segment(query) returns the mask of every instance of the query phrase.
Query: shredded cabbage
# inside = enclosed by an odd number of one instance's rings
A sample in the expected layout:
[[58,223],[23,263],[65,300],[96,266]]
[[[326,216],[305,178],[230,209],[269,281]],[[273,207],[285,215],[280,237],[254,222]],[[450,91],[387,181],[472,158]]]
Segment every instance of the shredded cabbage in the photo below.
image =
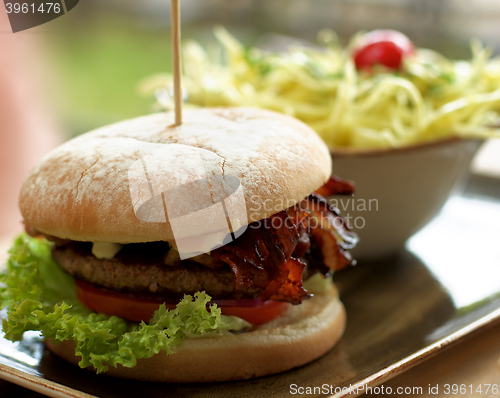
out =
[[[478,41],[471,41],[472,59],[468,61],[452,61],[431,50],[419,49],[416,55],[405,60],[404,70],[400,72],[379,68],[372,72],[356,71],[349,48],[341,48],[333,32],[321,31],[318,37],[329,38],[322,48],[291,47],[286,53],[272,53],[244,46],[225,30],[219,26],[214,32],[222,47],[226,60],[222,63],[220,53],[209,53],[193,41],[184,45],[184,69],[183,86],[188,104],[199,106],[252,106],[266,108],[294,116],[308,124],[317,131],[328,145],[335,147],[379,148],[403,146],[452,136],[481,137],[498,136],[498,130],[491,125],[497,121],[500,108],[500,59],[490,59],[491,51]],[[142,89],[145,93],[155,92],[162,108],[172,109],[171,75],[156,75],[143,82]]]
[[35,239],[22,233],[14,242],[7,265],[7,270],[0,275],[0,308],[8,307],[8,316],[3,321],[3,331],[7,339],[14,341],[21,340],[24,332],[32,330],[41,332],[43,337],[52,339],[56,344],[65,340],[74,340],[76,344],[76,355],[81,356],[80,367],[94,366],[98,372],[106,371],[109,366],[120,364],[126,367],[133,367],[138,359],[151,357],[163,349],[172,355],[172,349],[181,344],[183,339],[197,337],[213,337],[225,335],[232,331],[238,331],[251,326],[239,317],[224,316],[215,304],[206,307],[211,298],[203,292],[199,292],[192,296],[186,295],[174,310],[167,310],[163,304],[149,323],[133,323],[115,316],[93,313],[81,304],[76,298],[74,280],[59,267],[51,257],[50,243],[45,240]]

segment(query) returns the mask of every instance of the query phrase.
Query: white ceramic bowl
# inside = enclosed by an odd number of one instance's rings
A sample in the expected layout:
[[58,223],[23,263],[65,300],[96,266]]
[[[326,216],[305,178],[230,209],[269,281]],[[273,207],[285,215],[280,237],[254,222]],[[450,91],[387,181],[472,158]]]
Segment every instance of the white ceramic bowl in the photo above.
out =
[[336,204],[360,238],[360,242],[352,252],[356,259],[372,259],[393,254],[401,249],[407,239],[430,221],[439,211],[452,193],[459,189],[467,176],[471,159],[483,141],[454,138],[407,147],[391,149],[362,151],[332,151],[333,173],[342,178],[353,180],[356,184],[356,192],[353,197],[337,196],[329,197],[330,202]]

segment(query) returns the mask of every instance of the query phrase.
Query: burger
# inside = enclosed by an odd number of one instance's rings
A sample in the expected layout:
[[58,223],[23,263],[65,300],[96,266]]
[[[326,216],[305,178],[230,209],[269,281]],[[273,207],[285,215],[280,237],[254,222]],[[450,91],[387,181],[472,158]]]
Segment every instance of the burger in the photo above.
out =
[[154,114],[107,126],[72,139],[48,154],[30,173],[21,190],[20,205],[27,231],[17,237],[11,250],[0,293],[2,307],[8,307],[8,317],[2,322],[6,339],[20,340],[26,330],[40,331],[50,351],[78,366],[117,377],[166,382],[207,382],[246,379],[281,372],[308,363],[329,351],[342,335],[346,316],[330,275],[353,262],[348,251],[358,240],[339,213],[321,195],[352,192],[352,184],[331,176],[331,161],[328,149],[315,132],[298,120],[274,112],[248,108],[185,109],[183,125],[175,126],[173,113]]

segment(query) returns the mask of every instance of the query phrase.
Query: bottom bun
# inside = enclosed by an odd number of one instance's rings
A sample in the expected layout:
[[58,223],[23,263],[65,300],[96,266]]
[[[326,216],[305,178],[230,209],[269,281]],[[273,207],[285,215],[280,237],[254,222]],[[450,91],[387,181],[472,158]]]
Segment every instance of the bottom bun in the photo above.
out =
[[[174,349],[174,354],[168,355],[165,350],[147,359],[138,359],[136,367],[126,368],[120,365],[116,368],[111,368],[104,374],[124,378],[160,382],[209,382],[247,379],[282,372],[303,365],[320,357],[332,348],[342,335],[345,324],[345,310],[338,298],[337,290],[333,286],[330,291],[317,295],[297,306],[290,306],[282,315],[250,332],[215,338],[203,338],[184,340],[182,344]],[[55,354],[75,364],[81,359],[75,356],[75,343],[70,340],[56,345],[46,341],[47,347]]]

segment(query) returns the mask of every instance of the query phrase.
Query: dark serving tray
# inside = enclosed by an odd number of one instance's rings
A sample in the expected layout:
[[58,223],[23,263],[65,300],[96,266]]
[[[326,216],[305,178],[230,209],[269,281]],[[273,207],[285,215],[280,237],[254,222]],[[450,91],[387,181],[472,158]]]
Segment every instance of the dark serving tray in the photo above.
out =
[[23,342],[15,344],[0,338],[0,377],[53,397],[82,397],[95,396],[104,398],[143,397],[155,398],[180,397],[277,397],[301,396],[300,391],[317,392],[307,397],[326,396],[338,397],[361,394],[365,385],[376,385],[428,358],[469,333],[499,319],[500,309],[500,181],[492,178],[475,176],[470,179],[464,194],[451,198],[439,216],[408,241],[407,249],[396,256],[372,263],[362,262],[355,267],[339,272],[335,276],[348,316],[347,327],[343,338],[333,350],[311,364],[277,375],[246,381],[206,384],[165,384],[128,381],[91,373],[66,363],[46,350],[36,334],[27,335]]

